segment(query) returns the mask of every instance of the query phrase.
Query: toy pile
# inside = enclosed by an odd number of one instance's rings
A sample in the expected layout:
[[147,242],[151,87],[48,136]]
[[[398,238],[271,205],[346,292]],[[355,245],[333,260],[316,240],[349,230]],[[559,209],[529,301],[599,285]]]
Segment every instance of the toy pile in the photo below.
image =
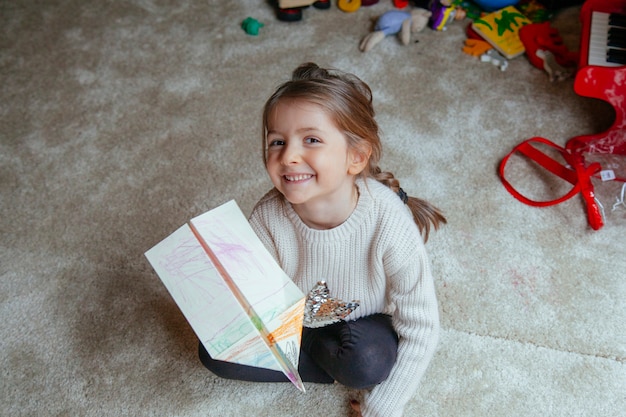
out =
[[[417,7],[409,12],[396,10],[385,13],[379,18],[374,31],[361,42],[360,49],[367,52],[386,35],[399,34],[403,44],[407,44],[411,32],[418,32],[428,25],[432,30],[444,31],[453,21],[472,20],[467,29],[467,39],[462,49],[464,53],[477,57],[483,62],[490,62],[501,70],[506,70],[509,61],[525,53],[532,65],[547,72],[551,81],[565,79],[572,75],[578,60],[577,53],[569,51],[556,30],[550,26],[551,12],[536,0],[432,0],[413,3]],[[409,0],[393,0],[394,6],[401,8],[409,6]]]
[[[573,74],[578,61],[578,54],[567,49],[557,30],[551,27],[549,21],[552,15],[543,5],[535,0],[475,0],[482,6],[484,11],[476,13],[476,8],[470,8],[472,21],[467,30],[468,37],[463,48],[463,52],[478,57],[484,62],[489,62],[495,65],[502,71],[506,70],[509,60],[525,54],[531,64],[540,69],[545,70],[551,81],[558,80],[564,80]],[[460,2],[459,7],[464,7],[466,2]]]
[[[366,53],[388,36],[397,35],[404,46],[410,42],[411,35],[424,30],[427,26],[434,30],[443,31],[453,22],[468,19],[472,20],[467,29],[467,39],[462,49],[464,53],[477,57],[483,62],[489,62],[505,72],[509,61],[525,53],[530,63],[538,68],[546,71],[551,81],[566,79],[574,73],[577,60],[577,53],[568,50],[558,33],[549,23],[552,13],[537,0],[390,0],[395,8],[379,16],[373,31],[364,37],[359,44],[359,49]],[[322,10],[331,8],[331,0],[277,0],[276,7],[278,20],[292,22],[301,20],[305,9],[311,6]],[[379,0],[337,0],[337,7],[347,13],[355,12],[361,8],[379,3]],[[247,22],[246,32],[253,35],[258,34],[258,25],[249,26],[251,22]]]

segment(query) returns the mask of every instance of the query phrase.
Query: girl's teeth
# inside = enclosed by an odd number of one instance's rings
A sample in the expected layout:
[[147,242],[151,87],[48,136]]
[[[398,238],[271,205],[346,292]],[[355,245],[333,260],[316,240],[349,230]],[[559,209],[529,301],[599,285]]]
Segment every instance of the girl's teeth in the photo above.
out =
[[295,176],[285,176],[285,178],[289,181],[298,181],[310,178],[312,176],[310,175],[299,175]]

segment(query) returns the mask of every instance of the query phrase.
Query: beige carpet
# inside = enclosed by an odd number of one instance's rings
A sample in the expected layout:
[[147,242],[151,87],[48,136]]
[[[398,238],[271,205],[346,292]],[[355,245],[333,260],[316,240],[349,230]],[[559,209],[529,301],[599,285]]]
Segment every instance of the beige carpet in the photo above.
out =
[[[429,199],[445,211],[450,223],[429,241],[439,299],[443,330],[439,350],[406,412],[406,416],[621,416],[626,408],[626,214],[614,211],[601,231],[589,229],[580,197],[555,207],[540,209],[523,205],[508,194],[497,177],[498,162],[516,143],[539,134],[562,145],[572,136],[604,130],[611,122],[611,110],[605,103],[575,95],[571,79],[555,84],[523,57],[513,60],[505,72],[462,53],[465,23],[453,22],[446,32],[423,31],[406,47],[389,37],[365,55],[358,50],[359,41],[369,30],[372,18],[393,7],[389,0],[347,15],[334,6],[329,11],[306,9],[302,23],[279,23],[266,1],[59,1],[0,1],[0,210],[1,342],[0,413],[4,416],[348,416],[348,397],[359,394],[337,386],[307,384],[307,394],[301,394],[290,384],[253,384],[217,379],[202,367],[196,357],[197,341],[192,331],[142,254],[190,218],[233,198],[246,214],[270,186],[260,156],[260,109],[267,96],[302,61],[314,61],[356,73],[371,84],[386,146],[383,167],[395,172],[407,192]],[[561,11],[554,20],[571,49],[577,49],[580,27],[577,7]],[[528,175],[528,189],[554,195],[558,183]],[[247,35],[239,25],[248,15],[265,23],[258,37]]]

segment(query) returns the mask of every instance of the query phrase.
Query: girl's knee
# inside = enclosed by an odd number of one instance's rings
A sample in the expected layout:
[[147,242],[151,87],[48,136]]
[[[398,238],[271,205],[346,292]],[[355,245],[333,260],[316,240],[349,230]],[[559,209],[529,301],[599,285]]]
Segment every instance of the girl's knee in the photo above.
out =
[[371,344],[348,355],[341,360],[343,370],[335,376],[338,382],[351,388],[358,389],[363,389],[370,388],[386,380],[390,373],[396,359],[397,351],[394,347]]

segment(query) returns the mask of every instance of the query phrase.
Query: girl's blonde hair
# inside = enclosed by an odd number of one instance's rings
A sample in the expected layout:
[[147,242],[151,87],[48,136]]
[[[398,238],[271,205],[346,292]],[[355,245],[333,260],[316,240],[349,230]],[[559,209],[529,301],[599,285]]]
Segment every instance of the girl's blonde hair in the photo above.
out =
[[409,207],[426,242],[432,225],[436,229],[446,220],[441,211],[427,201],[414,197],[408,197],[400,187],[400,183],[391,172],[382,171],[378,164],[382,156],[382,145],[379,135],[379,129],[374,117],[373,99],[370,87],[356,76],[334,70],[324,69],[313,63],[304,63],[294,70],[291,80],[282,84],[266,102],[263,112],[263,152],[264,162],[267,162],[267,138],[269,119],[274,108],[282,99],[300,99],[321,106],[334,120],[347,139],[349,147],[365,155],[371,152],[367,166],[359,175],[363,177],[371,177],[386,185],[399,195]]

